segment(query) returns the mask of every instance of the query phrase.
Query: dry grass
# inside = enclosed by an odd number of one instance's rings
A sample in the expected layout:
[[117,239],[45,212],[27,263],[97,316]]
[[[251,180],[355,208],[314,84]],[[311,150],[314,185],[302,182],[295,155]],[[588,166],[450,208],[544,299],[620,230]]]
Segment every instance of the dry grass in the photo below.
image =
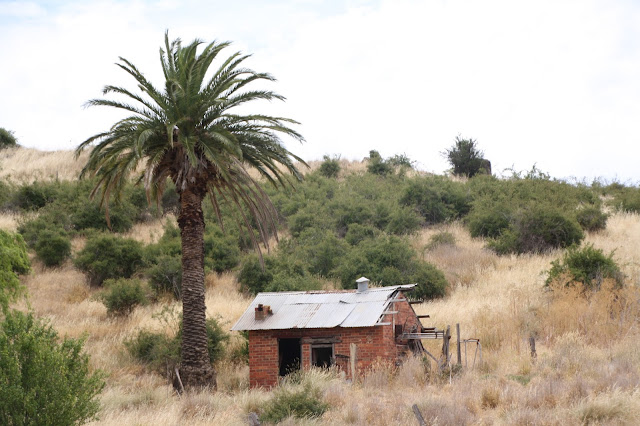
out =
[[0,229],[2,230],[14,232],[17,230],[18,225],[18,221],[20,217],[17,213],[4,212],[0,212]]
[[[431,314],[425,325],[443,327],[460,323],[462,338],[480,338],[484,361],[473,368],[442,375],[433,364],[414,357],[399,367],[381,365],[350,385],[336,371],[310,371],[302,380],[321,390],[324,399],[331,407],[319,420],[286,419],[282,424],[384,425],[416,423],[411,407],[415,402],[430,425],[519,425],[640,424],[640,251],[640,216],[617,213],[610,218],[606,231],[588,235],[587,242],[608,252],[613,251],[627,278],[627,286],[619,291],[607,284],[599,293],[582,294],[577,288],[544,290],[545,272],[562,252],[534,255],[499,257],[483,249],[484,241],[471,239],[462,224],[456,223],[430,228],[413,237],[413,245],[425,259],[443,270],[452,285],[447,297],[414,306],[418,314]],[[176,325],[158,318],[165,308],[179,314],[180,304],[172,300],[137,308],[126,318],[110,318],[81,273],[69,262],[56,269],[45,268],[35,260],[32,274],[22,278],[29,291],[28,305],[39,315],[46,317],[63,336],[86,336],[85,348],[91,357],[91,365],[109,374],[101,400],[100,425],[142,424],[245,425],[249,411],[260,411],[273,393],[248,389],[248,366],[227,359],[217,365],[219,391],[177,396],[165,379],[141,366],[124,350],[123,341],[143,329],[168,330]],[[73,153],[38,153],[22,148],[3,152],[0,157],[0,177],[9,175],[17,181],[74,177],[80,168],[69,167]],[[207,316],[217,316],[228,329],[238,319],[252,299],[241,292],[233,274],[207,275]],[[128,236],[147,244],[161,237],[164,220],[136,225]],[[453,233],[457,244],[424,250],[433,234],[440,232]],[[0,215],[0,229],[15,230],[18,216]],[[366,163],[341,162],[343,174],[364,170]],[[536,336],[538,359],[530,359],[528,337]],[[235,352],[242,342],[236,334],[228,344],[227,354]],[[427,348],[439,356],[442,342],[430,341]],[[75,251],[85,243],[79,238],[73,241]],[[310,169],[317,168],[321,162],[313,162]],[[34,164],[43,166],[35,173]]]
[[[431,313],[433,325],[461,324],[463,337],[479,337],[483,345],[483,364],[450,375],[442,375],[429,363],[414,357],[398,368],[383,364],[349,385],[338,372],[311,371],[302,378],[321,390],[324,399],[332,407],[318,420],[287,419],[281,424],[343,424],[366,425],[412,424],[416,421],[410,406],[416,403],[430,425],[521,424],[637,424],[640,413],[640,348],[637,344],[640,293],[634,282],[621,292],[608,287],[586,298],[573,289],[543,290],[544,272],[559,252],[541,256],[497,257],[482,249],[482,242],[470,240],[460,225],[452,224],[416,237],[415,245],[425,244],[431,233],[445,230],[456,235],[456,247],[426,252],[424,257],[445,269],[450,276],[468,276],[458,281],[446,298],[416,306],[418,313]],[[103,305],[96,301],[83,276],[69,264],[57,269],[46,269],[36,263],[33,274],[25,279],[33,309],[47,318],[65,336],[87,335],[86,347],[93,366],[109,372],[108,384],[101,397],[101,419],[95,424],[210,424],[233,425],[246,424],[249,411],[259,411],[272,396],[270,392],[248,389],[248,366],[227,361],[218,364],[219,392],[177,396],[163,378],[137,364],[123,349],[123,341],[142,328],[158,330],[172,326],[156,318],[165,306],[179,313],[180,305],[173,301],[137,308],[130,317],[122,319],[109,318]],[[233,274],[211,274],[206,278],[208,316],[218,316],[228,328],[239,318],[251,299],[241,293]],[[640,241],[640,217],[632,215],[615,215],[607,232],[590,236],[589,241],[608,250],[617,248],[616,255],[625,259],[624,272],[630,277],[639,259],[632,246]],[[146,243],[159,233],[162,223],[142,225],[131,234]],[[526,340],[532,332],[538,336],[538,359],[532,362]],[[231,352],[241,342],[235,337],[227,349]],[[439,344],[428,348],[438,355]]]
[[0,178],[17,183],[30,183],[36,180],[41,181],[46,181],[58,179],[63,180],[72,180],[77,178],[88,157],[88,151],[83,152],[77,160],[73,151],[43,151],[21,147],[0,150]]

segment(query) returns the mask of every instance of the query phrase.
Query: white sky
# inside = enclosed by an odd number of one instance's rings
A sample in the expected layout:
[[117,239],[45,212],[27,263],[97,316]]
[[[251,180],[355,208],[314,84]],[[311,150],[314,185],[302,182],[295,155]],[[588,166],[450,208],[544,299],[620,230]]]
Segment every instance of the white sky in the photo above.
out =
[[640,2],[633,0],[528,1],[502,0],[338,0],[136,1],[0,1],[0,39],[4,51],[0,65],[0,126],[14,131],[22,145],[46,150],[72,149],[88,137],[107,129],[120,115],[105,108],[82,108],[86,101],[100,96],[103,85],[114,84],[135,88],[134,81],[114,65],[120,55],[134,62],[157,86],[162,86],[158,51],[167,28],[172,38],[234,41],[227,55],[237,50],[254,54],[246,64],[257,71],[272,73],[279,81],[268,87],[289,98],[286,103],[258,104],[261,112],[291,117],[303,123],[298,128],[308,141],[304,144],[286,143],[289,149],[309,161],[327,154],[360,160],[375,148],[385,157],[406,153],[421,169],[441,173],[449,167],[441,153],[459,136],[476,139],[497,172],[513,166],[517,170],[529,170],[534,165],[555,177],[591,181],[594,177],[634,184],[639,182],[640,126]]

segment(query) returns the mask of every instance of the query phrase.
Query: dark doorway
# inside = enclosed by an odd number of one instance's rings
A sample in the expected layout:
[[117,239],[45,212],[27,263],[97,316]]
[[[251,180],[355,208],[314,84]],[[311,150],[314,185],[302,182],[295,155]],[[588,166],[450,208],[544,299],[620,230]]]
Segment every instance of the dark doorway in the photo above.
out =
[[327,368],[333,364],[333,345],[325,345],[319,346],[312,346],[312,365],[323,368]]
[[284,376],[292,372],[300,369],[301,351],[301,340],[298,338],[281,338],[279,341],[279,375]]

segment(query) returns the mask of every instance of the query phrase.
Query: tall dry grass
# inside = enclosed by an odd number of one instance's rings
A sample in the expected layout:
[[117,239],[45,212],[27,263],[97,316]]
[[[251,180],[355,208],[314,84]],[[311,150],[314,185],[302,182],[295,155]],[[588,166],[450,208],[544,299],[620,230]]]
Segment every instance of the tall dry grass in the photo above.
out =
[[[415,306],[418,313],[432,314],[424,325],[446,326],[461,323],[462,338],[479,337],[483,347],[483,363],[444,375],[433,364],[420,358],[411,358],[399,367],[384,364],[360,376],[354,383],[347,383],[338,372],[310,371],[301,379],[319,389],[331,408],[319,419],[286,419],[282,424],[386,425],[416,423],[411,407],[415,402],[430,425],[500,424],[504,425],[637,424],[640,413],[640,352],[638,326],[640,293],[632,275],[640,256],[632,246],[640,242],[640,216],[623,214],[612,217],[608,231],[588,236],[588,241],[607,250],[616,249],[616,258],[624,259],[623,269],[630,281],[622,292],[606,284],[601,292],[586,296],[576,289],[544,290],[545,271],[560,252],[537,256],[498,257],[484,250],[482,242],[469,239],[460,224],[450,224],[416,237],[415,245],[424,245],[433,233],[445,230],[456,235],[456,246],[425,252],[425,257],[454,276],[466,276],[454,285],[447,297]],[[69,263],[58,269],[45,269],[36,263],[33,275],[25,279],[33,309],[48,319],[63,335],[87,335],[86,349],[91,354],[92,366],[109,372],[107,387],[101,396],[102,408],[99,424],[210,424],[233,425],[246,424],[249,411],[260,411],[275,394],[261,390],[248,390],[248,367],[226,360],[217,365],[220,390],[216,393],[202,392],[179,397],[165,379],[137,364],[123,348],[123,341],[141,329],[161,330],[170,326],[156,317],[166,306],[178,313],[181,305],[172,301],[137,308],[129,318],[110,318],[83,278]],[[252,299],[241,293],[233,274],[207,275],[207,315],[218,316],[226,327],[231,327]],[[531,359],[527,342],[530,335],[536,335],[538,358]],[[152,226],[133,232],[145,241]],[[439,355],[441,340],[427,347],[432,353]],[[286,383],[281,385],[295,390],[296,383]],[[238,338],[230,344],[229,353],[239,342]]]
[[[320,419],[286,419],[282,424],[386,425],[391,424],[417,424],[410,406],[416,403],[429,425],[469,425],[484,424],[519,425],[640,424],[640,251],[640,216],[616,212],[609,220],[606,231],[587,235],[587,242],[614,254],[628,280],[622,291],[606,284],[600,292],[585,294],[576,288],[544,288],[544,283],[551,261],[561,256],[561,251],[540,255],[509,256],[499,257],[484,248],[484,241],[471,239],[461,223],[453,223],[430,228],[413,237],[413,244],[423,258],[442,269],[452,285],[446,297],[414,306],[418,314],[431,314],[431,318],[423,321],[426,326],[460,325],[462,338],[480,338],[483,360],[471,368],[438,370],[434,363],[412,357],[398,367],[382,364],[348,384],[337,371],[312,371],[304,374],[301,381],[319,389],[330,408]],[[227,346],[227,358],[217,365],[219,391],[178,396],[164,378],[137,363],[126,351],[122,343],[142,329],[173,331],[175,324],[161,319],[165,309],[179,314],[181,304],[170,299],[137,308],[126,318],[110,317],[97,297],[98,290],[89,287],[84,276],[69,262],[58,268],[46,268],[34,260],[32,274],[22,278],[30,297],[18,306],[29,307],[48,320],[62,335],[86,337],[85,349],[91,355],[91,366],[108,372],[107,385],[100,397],[102,408],[97,424],[190,424],[245,425],[249,411],[260,411],[275,395],[271,392],[248,389],[248,367],[229,358],[243,342],[236,334]],[[73,179],[81,165],[68,166],[73,153],[37,153],[21,148],[0,153],[0,177],[9,175],[18,181],[55,178]],[[241,292],[233,274],[210,274],[206,279],[207,316],[216,316],[229,329],[250,303],[251,298]],[[128,235],[147,244],[156,240],[162,235],[163,220],[136,225]],[[455,235],[456,245],[426,249],[432,235],[445,231]],[[0,217],[0,228],[14,230],[19,217],[4,215]],[[344,163],[343,173],[363,171],[367,163]],[[426,341],[428,351],[440,356],[442,341]],[[528,338],[536,337],[537,358],[531,359]],[[82,246],[83,239],[74,239],[74,251]],[[292,382],[281,385],[293,389],[301,385]],[[470,345],[468,356],[471,363],[473,352]],[[320,165],[312,162],[312,170]]]
[[77,160],[73,151],[69,150],[51,151],[42,151],[35,149],[20,147],[16,147],[0,150],[0,177],[7,180],[17,183],[30,183],[34,181],[65,180],[72,180],[77,178],[88,157],[88,151],[83,152]]

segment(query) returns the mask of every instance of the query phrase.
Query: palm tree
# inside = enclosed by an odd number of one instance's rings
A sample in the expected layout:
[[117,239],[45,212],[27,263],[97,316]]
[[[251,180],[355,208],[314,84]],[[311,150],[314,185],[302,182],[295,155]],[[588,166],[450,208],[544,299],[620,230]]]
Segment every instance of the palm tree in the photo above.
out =
[[216,387],[215,372],[209,361],[205,320],[204,255],[203,237],[205,225],[202,208],[203,199],[208,195],[221,223],[220,202],[237,206],[237,221],[247,229],[259,253],[259,244],[249,223],[254,222],[260,240],[267,246],[269,236],[275,233],[275,210],[262,188],[248,173],[249,169],[256,170],[260,176],[276,186],[284,186],[289,183],[289,174],[300,180],[301,175],[294,162],[306,163],[285,148],[279,136],[286,135],[303,142],[303,137],[289,126],[298,123],[290,119],[259,114],[249,115],[235,114],[232,110],[253,100],[285,100],[282,96],[270,91],[245,89],[249,83],[262,80],[274,81],[269,74],[255,72],[240,65],[249,57],[238,52],[226,58],[216,70],[210,65],[228,43],[211,42],[198,53],[203,42],[197,39],[184,48],[179,38],[171,42],[165,32],[165,48],[159,51],[165,82],[164,91],[155,88],[130,61],[120,57],[117,65],[136,80],[140,93],[109,85],[104,88],[103,94],[116,94],[127,101],[96,99],[88,101],[87,106],[106,106],[125,110],[131,115],[116,122],[109,130],[91,137],[78,146],[76,155],[91,145],[92,150],[81,176],[95,176],[97,182],[92,195],[99,195],[108,215],[108,202],[111,197],[118,199],[131,174],[138,172],[138,182],[143,182],[149,202],[159,202],[169,177],[174,183],[180,199],[178,222],[181,233],[183,278],[182,283],[183,323],[179,377],[185,388]]

